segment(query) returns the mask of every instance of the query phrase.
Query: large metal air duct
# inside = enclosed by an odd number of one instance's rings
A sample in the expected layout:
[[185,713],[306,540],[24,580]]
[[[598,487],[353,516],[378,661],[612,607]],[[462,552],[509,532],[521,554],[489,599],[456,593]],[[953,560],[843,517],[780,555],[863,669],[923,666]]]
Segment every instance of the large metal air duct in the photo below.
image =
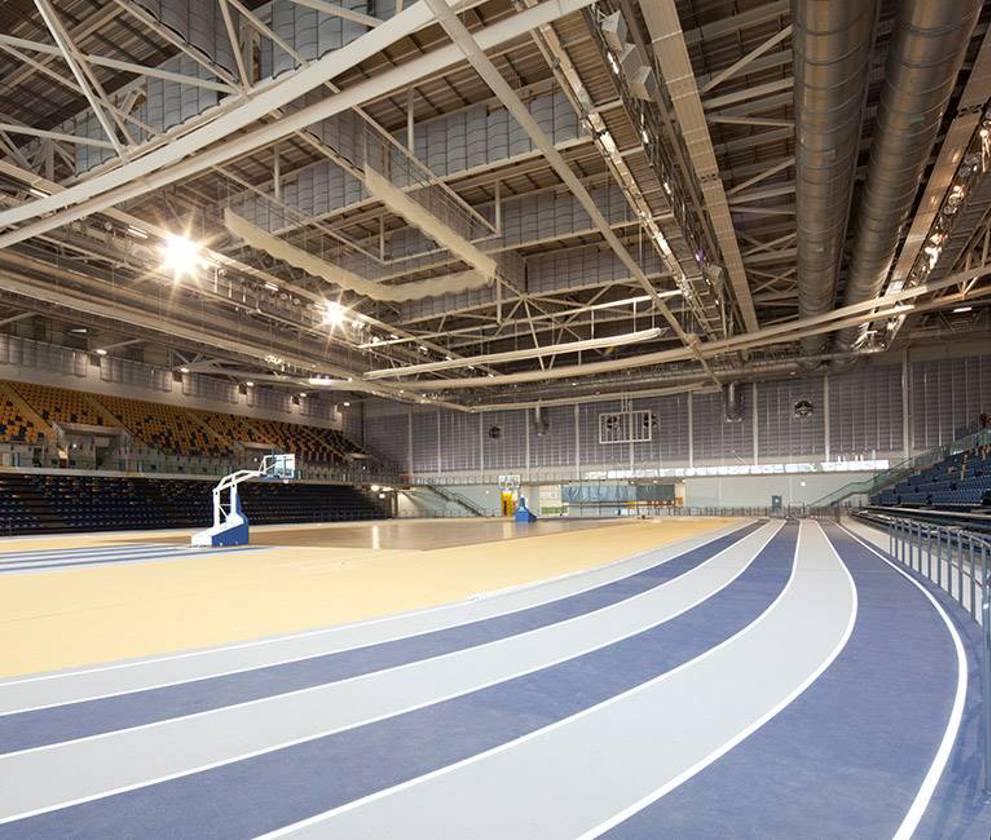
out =
[[[793,44],[795,76],[797,242],[799,317],[804,318],[827,313],[833,306],[856,167],[876,13],[876,0],[857,2],[836,2],[832,0],[792,0]],[[829,338],[822,334],[801,339],[804,354],[821,354]]]
[[[887,57],[884,86],[877,115],[864,194],[855,221],[855,236],[844,301],[848,305],[870,300],[880,294],[897,249],[900,229],[911,211],[943,114],[962,64],[982,4],[981,0],[956,0],[952,2],[925,0],[901,0],[896,15],[894,35]],[[835,348],[842,353],[855,347],[864,325],[846,328],[836,334]]]

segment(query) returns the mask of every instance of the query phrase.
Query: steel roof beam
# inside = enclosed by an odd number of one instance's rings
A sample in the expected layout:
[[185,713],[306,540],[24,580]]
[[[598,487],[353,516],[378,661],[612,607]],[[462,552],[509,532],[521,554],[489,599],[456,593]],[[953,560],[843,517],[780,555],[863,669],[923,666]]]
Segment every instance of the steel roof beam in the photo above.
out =
[[759,327],[725,192],[703,108],[674,0],[655,0],[641,7],[660,69],[669,92],[690,159],[701,189],[745,329],[750,333]]
[[[790,320],[778,326],[761,328],[758,332],[739,335],[731,338],[701,343],[695,348],[676,348],[613,360],[574,365],[563,368],[479,377],[417,381],[414,386],[423,391],[480,388],[539,381],[554,378],[580,377],[632,368],[659,365],[675,361],[691,361],[700,355],[707,359],[718,356],[780,343],[791,343],[802,338],[839,331],[867,323],[876,316],[871,310],[882,306],[886,315],[912,311],[913,307],[902,304],[924,294],[949,288],[971,278],[991,274],[991,264],[964,272],[933,284],[923,285],[870,301],[849,305],[818,316]],[[991,294],[991,285],[979,291]],[[931,309],[931,305],[920,305],[919,310]],[[938,306],[949,305],[949,301],[943,301]]]
[[589,193],[519,98],[444,0],[422,0],[432,11],[444,30],[478,73],[545,156],[555,171],[575,196],[616,255],[652,298],[655,307],[686,346],[691,346],[691,340],[636,261],[612,230]]
[[[0,236],[0,249],[209,169],[282,139],[289,134],[393,90],[404,88],[418,79],[458,63],[462,53],[454,46],[442,47],[292,113],[275,122],[227,140],[231,132],[291,100],[362,59],[424,25],[422,4],[418,3],[340,50],[335,51],[285,80],[275,82],[244,105],[223,115],[213,122],[137,160],[59,193],[59,200],[39,199],[0,214],[0,225],[13,224],[57,207],[68,208]],[[478,40],[489,48],[521,35],[540,23],[548,22],[583,8],[593,0],[546,0],[540,5],[481,29]],[[106,191],[94,198],[87,198],[98,187]],[[203,146],[216,144],[206,151]]]

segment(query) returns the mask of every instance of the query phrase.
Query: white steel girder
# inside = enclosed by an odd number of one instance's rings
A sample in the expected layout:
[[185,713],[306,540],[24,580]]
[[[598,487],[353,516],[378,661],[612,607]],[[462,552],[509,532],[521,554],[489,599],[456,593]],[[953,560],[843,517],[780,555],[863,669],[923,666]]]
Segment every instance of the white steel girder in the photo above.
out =
[[672,100],[680,129],[703,194],[716,237],[725,262],[727,272],[746,330],[751,333],[759,328],[745,270],[707,124],[704,110],[676,8],[673,0],[652,0],[641,6],[657,60]]
[[[407,87],[416,80],[458,63],[463,55],[455,45],[440,48],[389,70],[244,135],[224,141],[231,133],[289,102],[353,65],[433,20],[423,4],[418,3],[349,44],[259,92],[244,105],[225,114],[213,122],[146,156],[46,198],[33,201],[0,213],[0,226],[15,224],[47,212],[49,216],[0,236],[0,249],[218,165],[272,143],[296,131],[396,89]],[[536,26],[577,11],[590,4],[593,0],[547,0],[539,5],[478,31],[479,43],[489,49],[521,35]],[[213,148],[192,154],[215,142]]]

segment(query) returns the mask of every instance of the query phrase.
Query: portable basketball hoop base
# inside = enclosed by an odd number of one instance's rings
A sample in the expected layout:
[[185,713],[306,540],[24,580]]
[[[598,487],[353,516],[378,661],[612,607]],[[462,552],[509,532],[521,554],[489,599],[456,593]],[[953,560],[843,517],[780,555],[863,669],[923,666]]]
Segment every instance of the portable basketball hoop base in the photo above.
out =
[[[295,454],[265,455],[259,470],[239,470],[224,477],[213,489],[213,526],[195,534],[191,538],[192,546],[215,547],[245,545],[249,544],[249,520],[241,508],[237,486],[247,480],[259,478],[267,480],[288,480],[295,477]],[[223,496],[226,490],[228,495],[226,503]]]
[[520,523],[529,523],[537,521],[537,516],[531,512],[527,506],[525,497],[520,495],[514,517],[515,522]]

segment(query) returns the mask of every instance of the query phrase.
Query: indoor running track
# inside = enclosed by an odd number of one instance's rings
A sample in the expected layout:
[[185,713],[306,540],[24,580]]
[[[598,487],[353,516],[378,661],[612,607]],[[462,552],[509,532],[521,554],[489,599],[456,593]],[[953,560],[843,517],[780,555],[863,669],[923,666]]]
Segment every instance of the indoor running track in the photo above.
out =
[[866,536],[833,523],[746,522],[602,568],[457,604],[343,627],[202,651],[0,683],[0,837],[254,837],[415,838],[736,837],[784,838],[988,837],[991,820],[980,790],[978,635],[948,600],[891,565]]

